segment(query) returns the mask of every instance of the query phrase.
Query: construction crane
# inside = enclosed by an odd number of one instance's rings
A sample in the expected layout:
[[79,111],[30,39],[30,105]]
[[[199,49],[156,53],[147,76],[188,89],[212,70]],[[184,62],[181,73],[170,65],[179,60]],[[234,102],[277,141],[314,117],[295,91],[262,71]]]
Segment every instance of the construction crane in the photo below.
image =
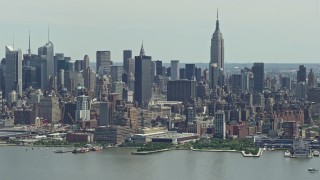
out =
[[72,120],[74,126],[76,124],[75,120],[74,120],[70,114],[71,113],[67,113],[71,120]]

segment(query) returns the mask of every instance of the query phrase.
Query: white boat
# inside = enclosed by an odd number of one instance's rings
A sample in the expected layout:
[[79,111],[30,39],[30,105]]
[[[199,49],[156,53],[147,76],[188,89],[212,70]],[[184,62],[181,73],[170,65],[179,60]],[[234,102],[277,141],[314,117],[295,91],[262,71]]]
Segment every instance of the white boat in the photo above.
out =
[[319,156],[320,154],[320,152],[318,150],[314,150],[313,152],[313,156]]
[[288,150],[284,152],[284,157],[291,157],[291,154],[289,150]]

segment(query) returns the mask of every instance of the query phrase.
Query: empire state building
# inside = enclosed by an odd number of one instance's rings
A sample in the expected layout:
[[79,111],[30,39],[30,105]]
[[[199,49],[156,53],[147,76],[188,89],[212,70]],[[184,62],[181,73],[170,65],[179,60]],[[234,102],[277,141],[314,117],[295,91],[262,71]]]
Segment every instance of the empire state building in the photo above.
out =
[[219,26],[218,11],[217,13],[216,27],[215,31],[212,36],[211,41],[210,54],[211,52],[209,67],[209,79],[210,89],[214,89],[218,86],[223,86],[224,82],[223,69],[224,71],[224,40],[221,32]]
[[210,47],[211,53],[210,64],[215,63],[217,64],[217,67],[223,70],[224,68],[224,41],[223,36],[220,30],[219,26],[218,11],[217,14],[216,27],[215,31],[212,36],[211,41],[211,49]]

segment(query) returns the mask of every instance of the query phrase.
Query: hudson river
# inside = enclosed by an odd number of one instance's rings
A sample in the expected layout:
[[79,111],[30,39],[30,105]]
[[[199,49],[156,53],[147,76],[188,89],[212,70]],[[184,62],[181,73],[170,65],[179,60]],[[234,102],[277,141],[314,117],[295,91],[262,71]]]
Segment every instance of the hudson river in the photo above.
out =
[[99,180],[103,179],[118,180],[195,180],[199,179],[218,180],[276,180],[283,179],[288,180],[315,179],[319,180],[320,173],[312,173],[306,172],[308,168],[313,167],[320,170],[320,158],[316,157],[309,159],[292,159],[283,157],[283,152],[278,151],[266,152],[259,158],[244,158],[238,153],[204,152],[195,152],[184,150],[177,150],[148,155],[131,155],[132,149],[113,148],[104,150],[99,152],[91,152],[82,154],[62,153],[53,153],[51,149],[34,147],[34,151],[29,147],[0,147],[0,180],[18,180],[18,179],[31,180],[43,179],[48,180]]

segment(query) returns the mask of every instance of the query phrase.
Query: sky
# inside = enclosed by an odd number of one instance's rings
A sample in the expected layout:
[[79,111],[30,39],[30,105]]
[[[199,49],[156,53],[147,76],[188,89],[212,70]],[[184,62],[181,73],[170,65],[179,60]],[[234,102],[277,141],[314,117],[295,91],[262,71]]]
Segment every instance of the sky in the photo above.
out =
[[33,53],[37,53],[37,49],[48,41],[47,33],[48,23],[50,27],[50,40],[54,43],[55,53],[63,53],[67,56],[71,56],[72,60],[83,59],[84,55],[88,54],[91,62],[96,60],[95,54],[97,50],[111,50],[111,60],[117,62],[122,62],[122,53],[124,49],[131,49],[134,55],[138,55],[143,40],[146,55],[152,56],[152,60],[162,60],[166,62],[176,59],[184,63],[209,62],[210,56],[210,40],[215,28],[216,12],[219,7],[220,28],[223,34],[225,42],[225,62],[236,63],[262,62],[269,63],[320,63],[320,9],[319,0],[29,0],[25,1],[13,0],[0,0],[1,7],[0,16],[0,58],[5,57],[5,46],[14,44],[15,49],[19,48],[26,54],[28,47],[28,31],[31,30],[31,48]]

